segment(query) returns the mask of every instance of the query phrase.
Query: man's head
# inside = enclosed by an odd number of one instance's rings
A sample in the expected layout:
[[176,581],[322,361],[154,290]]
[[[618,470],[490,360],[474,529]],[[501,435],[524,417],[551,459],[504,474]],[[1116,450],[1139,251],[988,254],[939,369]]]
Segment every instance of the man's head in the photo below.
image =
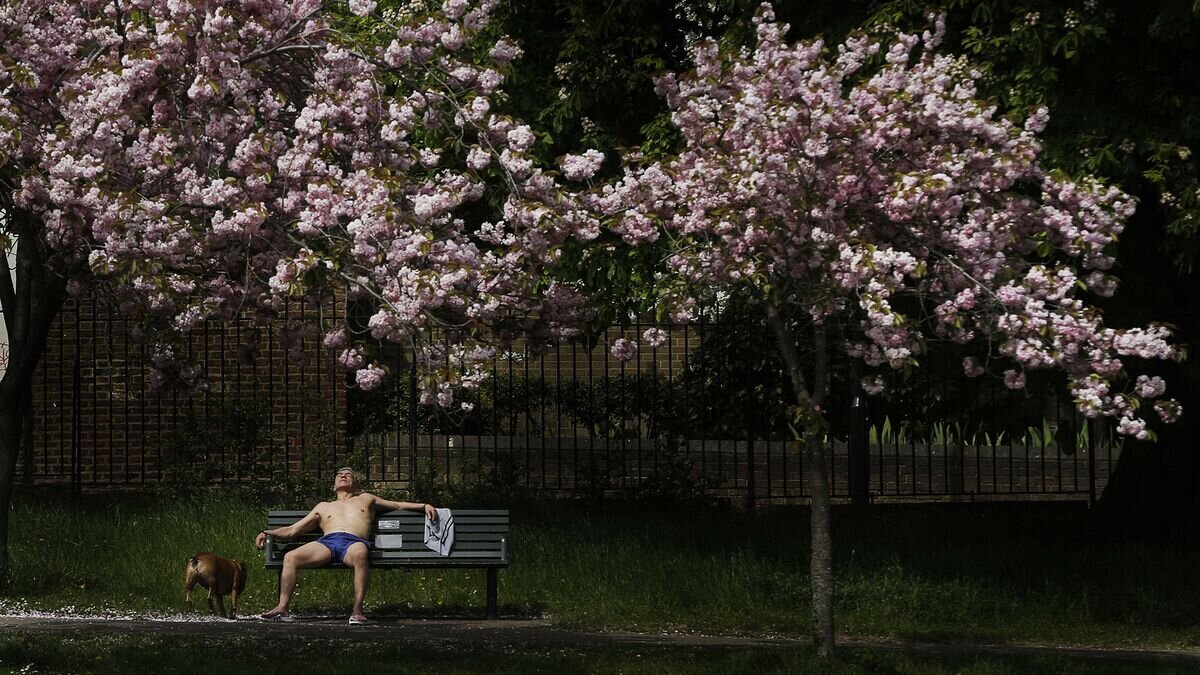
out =
[[334,482],[334,491],[339,492],[343,491],[351,493],[357,491],[356,477],[353,469],[349,467],[343,467],[336,470]]

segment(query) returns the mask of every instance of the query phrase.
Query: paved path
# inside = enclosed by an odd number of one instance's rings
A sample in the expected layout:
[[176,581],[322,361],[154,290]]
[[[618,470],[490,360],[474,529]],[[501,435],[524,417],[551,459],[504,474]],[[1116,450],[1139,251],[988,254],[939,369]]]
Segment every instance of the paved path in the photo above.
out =
[[710,636],[691,634],[643,634],[623,632],[587,632],[556,627],[543,620],[517,619],[483,620],[451,619],[380,619],[368,625],[349,626],[344,616],[324,618],[302,618],[290,623],[268,622],[249,617],[231,621],[218,618],[192,619],[174,618],[148,619],[84,617],[58,617],[42,615],[18,616],[0,616],[0,631],[10,630],[52,633],[149,633],[216,637],[244,635],[288,636],[307,639],[324,638],[371,640],[407,639],[420,642],[467,641],[482,643],[524,644],[553,646],[668,645],[707,647],[741,647],[803,645],[803,641],[786,638],[757,638]]
[[[231,621],[214,617],[194,618],[173,617],[150,619],[23,615],[0,617],[0,631],[72,634],[92,633],[180,635],[214,637],[245,635],[288,637],[307,639],[411,640],[417,642],[453,642],[468,641],[482,645],[492,644],[587,647],[626,646],[761,648],[805,645],[807,641],[793,638],[716,636],[689,634],[650,634],[580,631],[556,627],[543,620],[515,619],[487,620],[446,619],[405,619],[385,618],[366,626],[348,626],[344,617],[306,618],[290,623],[275,623],[247,618]],[[873,641],[842,639],[837,644],[845,648],[894,651],[917,654],[1020,656],[1043,656],[1054,655],[1110,661],[1125,660],[1200,667],[1200,650],[1186,651],[1148,650]]]

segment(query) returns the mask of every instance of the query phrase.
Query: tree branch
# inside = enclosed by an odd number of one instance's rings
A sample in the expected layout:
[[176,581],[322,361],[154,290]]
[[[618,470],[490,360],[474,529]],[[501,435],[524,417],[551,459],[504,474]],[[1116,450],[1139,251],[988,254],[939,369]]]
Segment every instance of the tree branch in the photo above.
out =
[[12,277],[12,270],[8,264],[8,251],[0,251],[0,305],[2,305],[4,321],[9,335],[14,328],[16,297]]
[[[805,434],[809,434],[825,426],[823,415],[819,412],[819,403],[815,400],[804,375],[795,339],[773,301],[769,300],[764,302],[768,323],[776,338],[777,347],[787,369],[799,409],[795,418],[805,427]],[[818,375],[823,385],[826,375],[819,371]]]
[[10,354],[9,367],[0,381],[0,397],[9,399],[20,394],[31,378],[44,349],[48,332],[65,299],[65,282],[57,272],[48,268],[48,261],[44,259],[36,237],[35,216],[22,210],[12,214],[12,224],[18,232],[20,242],[17,249],[17,282],[15,293],[13,322],[9,324]]

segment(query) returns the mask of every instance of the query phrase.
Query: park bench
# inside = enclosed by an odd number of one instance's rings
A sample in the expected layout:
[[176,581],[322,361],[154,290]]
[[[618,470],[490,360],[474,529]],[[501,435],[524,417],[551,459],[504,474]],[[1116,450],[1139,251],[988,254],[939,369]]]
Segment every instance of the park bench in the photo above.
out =
[[[509,564],[508,542],[509,514],[508,510],[476,510],[452,509],[455,528],[454,544],[448,556],[443,556],[424,545],[424,514],[410,511],[389,511],[375,515],[370,538],[374,544],[369,553],[370,569],[404,569],[465,568],[487,569],[487,618],[496,619],[497,572]],[[319,538],[322,533],[315,531],[284,541],[267,536],[265,546],[265,569],[275,569],[281,575],[284,555],[287,551]],[[307,515],[309,511],[273,510],[268,513],[267,530],[289,526]],[[325,568],[346,568],[341,563],[331,563]]]

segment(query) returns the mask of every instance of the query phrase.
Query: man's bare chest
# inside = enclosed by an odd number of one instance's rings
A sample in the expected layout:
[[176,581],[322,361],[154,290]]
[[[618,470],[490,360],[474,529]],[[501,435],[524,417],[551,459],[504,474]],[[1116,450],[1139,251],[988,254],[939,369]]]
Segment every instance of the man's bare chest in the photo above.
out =
[[371,514],[370,501],[358,498],[340,502],[328,502],[324,504],[320,514],[323,521],[334,522],[356,522],[369,520]]

